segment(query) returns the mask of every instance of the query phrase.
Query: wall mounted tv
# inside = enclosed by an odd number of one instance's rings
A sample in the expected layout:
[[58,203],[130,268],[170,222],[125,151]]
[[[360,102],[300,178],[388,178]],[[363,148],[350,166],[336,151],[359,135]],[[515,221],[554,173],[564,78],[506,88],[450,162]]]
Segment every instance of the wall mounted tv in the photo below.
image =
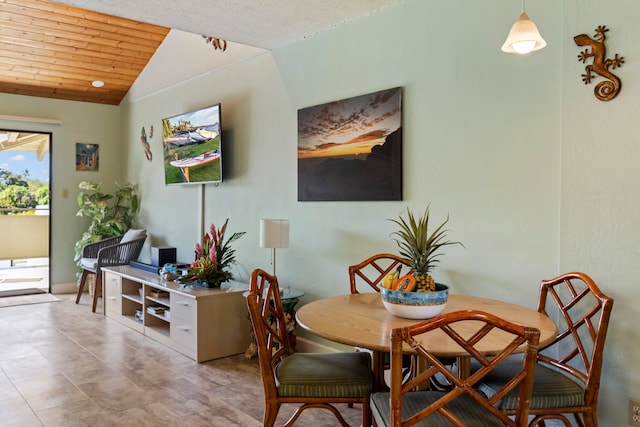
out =
[[222,183],[221,107],[220,103],[171,117],[162,120],[162,133],[164,160],[165,184],[168,185]]

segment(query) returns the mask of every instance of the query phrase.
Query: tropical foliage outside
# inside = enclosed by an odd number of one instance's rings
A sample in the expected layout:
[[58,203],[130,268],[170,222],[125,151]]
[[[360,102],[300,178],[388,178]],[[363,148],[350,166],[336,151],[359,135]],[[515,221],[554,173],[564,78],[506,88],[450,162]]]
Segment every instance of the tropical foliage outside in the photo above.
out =
[[0,215],[9,215],[22,214],[31,215],[35,213],[36,205],[49,205],[49,193],[50,195],[49,183],[34,179],[29,176],[29,171],[25,170],[22,174],[16,174],[4,168],[0,168]]

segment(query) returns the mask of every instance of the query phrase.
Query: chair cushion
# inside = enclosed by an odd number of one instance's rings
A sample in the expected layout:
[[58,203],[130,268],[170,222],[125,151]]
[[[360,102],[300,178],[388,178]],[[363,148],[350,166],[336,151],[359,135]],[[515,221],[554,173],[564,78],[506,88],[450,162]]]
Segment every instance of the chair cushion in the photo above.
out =
[[[530,409],[554,408],[578,406],[584,405],[584,388],[567,376],[557,371],[538,364],[535,369],[534,383]],[[483,378],[478,387],[485,394],[491,396],[513,376],[518,367],[518,362],[509,361],[502,364]],[[518,390],[516,389],[505,396],[498,404],[502,409],[511,410],[516,408]]]
[[[503,423],[469,396],[463,393],[445,406],[453,412],[468,426],[480,427],[489,426],[504,427]],[[411,392],[404,395],[402,402],[402,417],[404,421],[440,398],[447,393],[436,391],[423,391],[419,392]],[[371,410],[378,427],[391,426],[390,413],[390,392],[374,393],[371,398]],[[452,423],[439,413],[434,413],[415,425],[416,426],[441,427],[451,427]]]
[[340,353],[296,353],[284,359],[275,369],[277,390],[280,396],[318,397],[364,397],[370,394],[372,387],[371,360],[369,353],[349,352]]
[[125,243],[144,237],[146,237],[146,229],[130,229],[125,233],[120,241],[120,243]]
[[81,266],[82,268],[90,271],[95,272],[97,268],[97,258],[81,258]]

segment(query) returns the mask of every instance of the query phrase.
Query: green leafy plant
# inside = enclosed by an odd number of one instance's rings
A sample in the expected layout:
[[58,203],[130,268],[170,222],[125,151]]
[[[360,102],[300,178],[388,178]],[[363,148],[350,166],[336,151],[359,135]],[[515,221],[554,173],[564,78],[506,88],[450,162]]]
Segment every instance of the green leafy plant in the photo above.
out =
[[230,246],[233,242],[243,236],[246,232],[237,232],[233,234],[225,242],[225,233],[227,228],[228,218],[222,227],[218,228],[213,224],[211,224],[209,233],[205,233],[203,239],[202,243],[196,243],[195,247],[196,259],[191,265],[187,274],[178,280],[181,283],[188,283],[199,281],[209,287],[218,287],[224,282],[231,280],[233,276],[229,269],[236,262],[235,257],[235,250]]
[[86,244],[99,241],[105,238],[121,235],[131,228],[139,208],[139,197],[137,193],[137,186],[130,183],[121,186],[116,183],[118,189],[112,194],[101,192],[101,183],[96,183],[89,181],[84,181],[79,184],[80,192],[77,197],[77,202],[79,209],[76,216],[85,217],[91,220],[89,227],[75,244],[75,261],[79,265],[83,249]]

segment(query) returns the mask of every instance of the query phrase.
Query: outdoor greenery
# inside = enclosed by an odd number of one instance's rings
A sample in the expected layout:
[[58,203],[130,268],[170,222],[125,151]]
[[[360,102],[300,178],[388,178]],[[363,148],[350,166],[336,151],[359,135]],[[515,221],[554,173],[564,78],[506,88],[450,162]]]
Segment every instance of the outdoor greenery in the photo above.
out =
[[[177,158],[182,159],[191,157],[195,157],[208,151],[220,149],[220,135],[202,144],[192,144],[176,147],[169,147],[165,148],[165,175],[168,182],[175,183],[185,182],[178,168],[171,165],[169,163]],[[217,160],[200,166],[190,168],[189,173],[192,182],[200,182],[209,179],[220,179],[220,166],[221,160]]]
[[49,183],[43,182],[39,180],[30,178],[28,170],[26,170],[21,174],[15,174],[6,169],[0,168],[0,214],[33,214],[37,205],[49,205]]

